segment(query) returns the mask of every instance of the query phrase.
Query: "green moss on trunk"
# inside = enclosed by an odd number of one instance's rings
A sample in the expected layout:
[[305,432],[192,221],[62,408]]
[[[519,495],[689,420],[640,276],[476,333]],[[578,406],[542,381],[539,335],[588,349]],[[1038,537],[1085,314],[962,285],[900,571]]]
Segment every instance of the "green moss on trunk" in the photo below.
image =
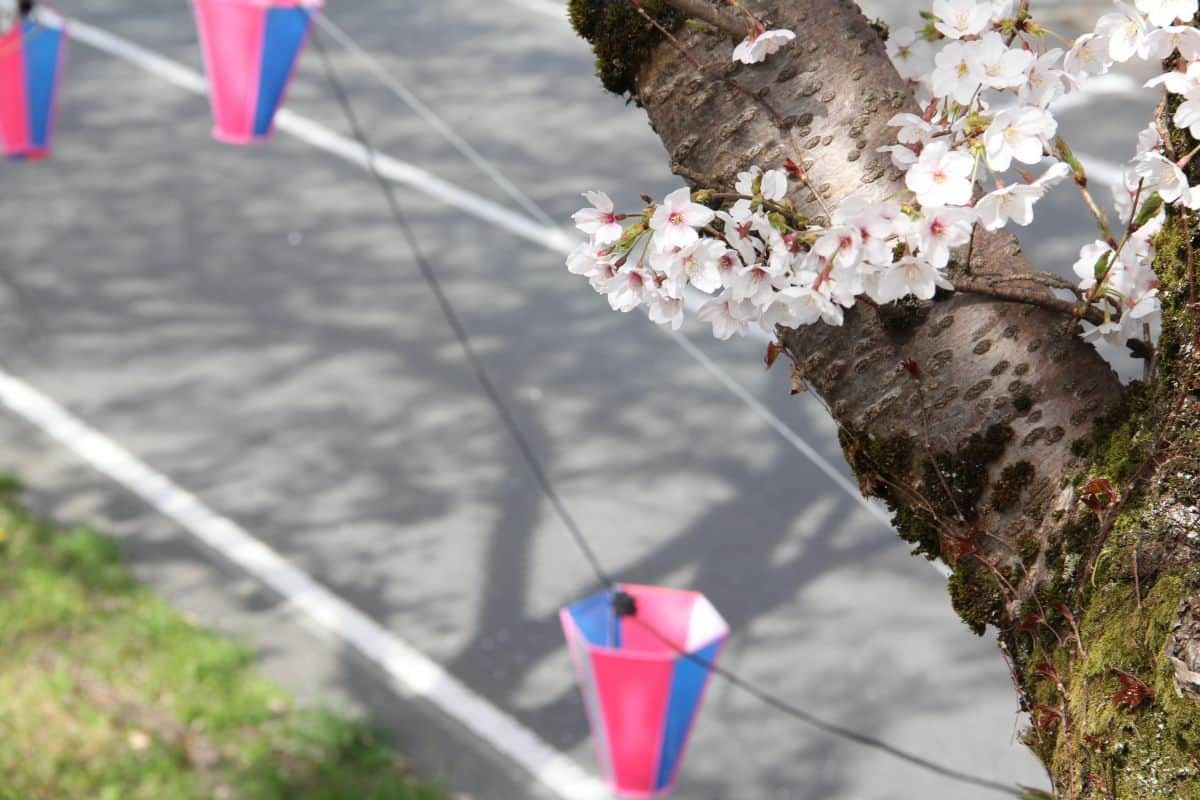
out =
[[[642,16],[628,0],[570,0],[568,8],[570,21],[576,32],[591,44],[596,58],[596,72],[604,87],[611,92],[625,97],[634,97],[637,71],[654,47],[663,41],[663,35]],[[672,9],[664,0],[643,0],[642,5],[645,13],[671,32],[684,22],[684,16]]]
[[[1200,704],[1176,696],[1172,684],[1172,668],[1161,647],[1186,586],[1179,576],[1165,576],[1145,593],[1140,612],[1132,585],[1115,580],[1094,592],[1079,623],[1083,654],[1079,656],[1071,644],[1049,656],[1068,693],[1065,704],[1054,682],[1034,669],[1048,657],[1040,648],[1025,662],[1025,681],[1036,703],[1066,709],[1065,723],[1043,734],[1034,747],[1053,770],[1056,784],[1071,793],[1065,796],[1106,797],[1113,790],[1116,797],[1143,800],[1176,800],[1200,797],[1200,767],[1194,762],[1200,751]],[[1131,711],[1114,703],[1122,672],[1135,676],[1153,689],[1153,696]]]

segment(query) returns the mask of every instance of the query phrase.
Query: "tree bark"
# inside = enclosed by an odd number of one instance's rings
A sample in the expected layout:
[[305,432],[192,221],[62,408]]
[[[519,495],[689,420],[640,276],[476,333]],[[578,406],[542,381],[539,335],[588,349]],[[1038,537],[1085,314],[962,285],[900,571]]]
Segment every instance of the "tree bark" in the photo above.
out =
[[[950,594],[960,614],[976,633],[995,625],[1024,709],[1035,713],[1028,741],[1045,763],[1060,797],[1200,798],[1200,713],[1181,687],[1200,678],[1200,579],[1195,573],[1195,481],[1166,481],[1163,471],[1189,470],[1198,453],[1192,438],[1194,356],[1183,344],[1192,339],[1190,228],[1174,218],[1160,245],[1167,312],[1159,381],[1127,393],[1097,351],[1077,335],[1070,316],[1033,305],[964,293],[878,308],[860,304],[846,313],[842,327],[818,325],[778,333],[799,374],[827,405],[841,430],[845,453],[867,493],[883,497],[895,511],[898,531],[925,555],[953,565]],[[638,56],[634,93],[669,152],[672,168],[696,189],[727,189],[750,164],[778,168],[790,157],[807,171],[807,182],[793,181],[792,201],[813,220],[851,195],[880,200],[903,189],[903,177],[876,148],[895,142],[888,120],[899,111],[920,111],[889,61],[880,35],[850,0],[759,0],[747,3],[768,26],[795,30],[798,39],[760,65],[734,65],[727,32],[683,25]],[[965,283],[978,274],[1021,274],[1033,271],[1012,236],[980,232],[953,264],[951,278]],[[1154,694],[1125,711],[1113,704],[1124,675],[1138,676]],[[621,0],[573,0],[574,17],[625,3]],[[1037,283],[1016,281],[1023,294],[1049,293]],[[1110,479],[1112,495],[1087,484],[1098,475]],[[1094,512],[1080,498],[1108,507]]]

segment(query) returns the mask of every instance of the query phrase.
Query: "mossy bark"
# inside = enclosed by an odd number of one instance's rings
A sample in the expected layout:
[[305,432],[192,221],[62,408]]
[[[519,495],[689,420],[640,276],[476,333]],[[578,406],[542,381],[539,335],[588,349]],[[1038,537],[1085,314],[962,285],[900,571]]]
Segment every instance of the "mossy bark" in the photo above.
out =
[[[1125,390],[1094,349],[1074,334],[1063,314],[959,292],[928,303],[850,310],[842,327],[816,326],[778,333],[798,371],[828,405],[841,430],[843,448],[866,493],[882,497],[896,513],[897,531],[922,554],[951,564],[950,597],[965,622],[979,634],[992,625],[1013,671],[1021,705],[1036,721],[1026,736],[1064,798],[1200,798],[1200,702],[1177,693],[1181,666],[1200,649],[1187,632],[1200,629],[1180,608],[1200,608],[1200,574],[1195,565],[1200,422],[1191,382],[1196,378],[1192,261],[1185,222],[1173,216],[1159,241],[1165,325],[1155,381]],[[798,40],[761,65],[735,65],[729,34],[681,21],[669,0],[644,5],[690,52],[686,55],[624,0],[571,0],[572,17],[597,49],[599,71],[611,88],[636,98],[667,148],[673,169],[696,188],[730,188],[737,172],[753,164],[777,168],[789,157],[808,170],[809,182],[790,197],[813,220],[850,195],[881,199],[902,188],[902,177],[876,149],[890,141],[889,117],[915,108],[910,92],[887,59],[880,33],[849,0],[746,0],[767,25],[795,30]],[[952,265],[952,278],[971,274],[1031,271],[1014,238],[981,233]],[[1133,687],[1120,708],[1113,699],[1124,680]],[[1150,692],[1127,710],[1140,691],[1137,680]]]

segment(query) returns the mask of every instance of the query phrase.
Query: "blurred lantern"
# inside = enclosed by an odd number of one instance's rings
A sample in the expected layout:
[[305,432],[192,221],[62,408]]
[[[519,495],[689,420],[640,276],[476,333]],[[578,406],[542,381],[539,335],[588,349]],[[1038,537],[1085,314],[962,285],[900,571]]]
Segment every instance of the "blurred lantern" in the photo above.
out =
[[673,787],[686,744],[713,664],[728,633],[728,625],[703,595],[695,592],[622,584],[589,597],[559,611],[560,618],[578,676],[602,771],[613,792],[625,797],[640,798],[666,795]]
[[193,0],[210,88],[210,100],[215,122],[213,134],[218,140],[234,144],[248,144],[268,138],[273,133],[275,113],[282,103],[297,60],[308,34],[313,12],[323,7],[323,0]]
[[49,155],[52,141],[58,83],[66,47],[66,34],[62,18],[44,7],[28,14],[28,4],[22,2],[20,15],[5,14],[8,28],[0,31],[0,141],[5,155],[11,158],[39,159]]

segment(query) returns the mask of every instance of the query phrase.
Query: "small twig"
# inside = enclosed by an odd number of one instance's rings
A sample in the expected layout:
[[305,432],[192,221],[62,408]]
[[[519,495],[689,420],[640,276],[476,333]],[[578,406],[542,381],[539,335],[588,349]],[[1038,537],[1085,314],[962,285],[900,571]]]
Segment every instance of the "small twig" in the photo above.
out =
[[1096,278],[1096,283],[1089,295],[1089,302],[1096,302],[1104,297],[1104,285],[1110,272],[1118,261],[1124,248],[1130,240],[1134,231],[1134,226],[1139,210],[1139,205],[1145,182],[1144,178],[1139,180],[1132,202],[1130,214],[1123,237],[1112,256],[1110,257],[1103,273]]
[[1138,552],[1138,543],[1135,538],[1132,549],[1132,567],[1136,601],[1139,615],[1144,616],[1140,583]]
[[999,570],[993,563],[976,553],[972,553],[968,555],[985,566],[988,570],[1008,591],[1011,597],[1017,597],[1017,590],[1012,584]]
[[[1181,211],[1181,220],[1184,227],[1189,283],[1189,307],[1194,310],[1196,307],[1196,297],[1195,263],[1191,228],[1189,216],[1187,210]],[[1195,328],[1195,320],[1193,320],[1193,325]]]
[[1150,350],[1149,355],[1145,359],[1143,374],[1143,380],[1148,383],[1153,377],[1157,365],[1159,349],[1152,344],[1152,331],[1149,323],[1143,323],[1143,341],[1146,346]]
[[959,280],[955,282],[955,291],[981,295],[1036,306],[1085,320],[1096,325],[1104,324],[1105,320],[1103,313],[1095,307],[1082,307],[1078,304],[1057,297],[1038,290],[1029,288],[998,286],[994,284],[981,281]]
[[[688,16],[693,17],[727,33],[738,40],[744,39],[750,31],[747,26],[722,10],[703,0],[666,0],[667,4]],[[630,0],[636,7],[641,8],[640,0]]]
[[1168,93],[1165,86],[1162,91],[1162,97],[1154,112],[1153,119],[1165,153],[1170,160],[1175,161],[1176,155],[1169,131],[1164,121],[1164,116],[1166,111],[1168,99]]
[[987,280],[994,284],[1021,282],[1034,282],[1052,288],[1077,292],[1076,286],[1070,282],[1053,273],[1042,271],[1033,271],[1033,272],[1013,274],[999,273],[974,273],[973,277]]
[[1106,212],[1098,205],[1089,190],[1086,176],[1081,180],[1075,181],[1085,204],[1095,219],[1098,228],[1104,240],[1112,247],[1116,249],[1118,245],[1112,233]]

